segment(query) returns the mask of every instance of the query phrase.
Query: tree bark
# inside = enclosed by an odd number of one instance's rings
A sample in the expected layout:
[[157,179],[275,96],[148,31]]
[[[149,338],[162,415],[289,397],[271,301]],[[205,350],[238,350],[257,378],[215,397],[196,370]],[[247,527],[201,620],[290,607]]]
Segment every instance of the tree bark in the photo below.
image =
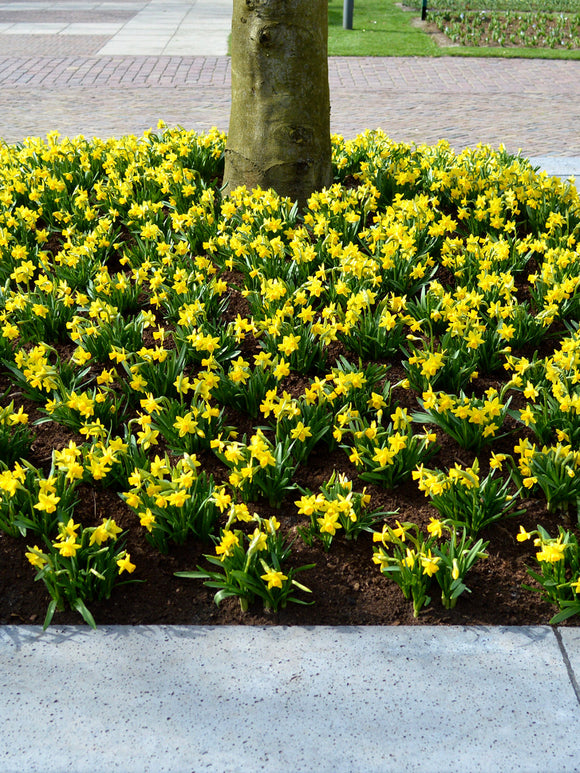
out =
[[227,192],[238,186],[270,188],[303,204],[312,192],[331,184],[330,108],[327,53],[328,21],[327,0],[234,0],[231,45],[232,99],[229,130],[225,155],[225,182]]

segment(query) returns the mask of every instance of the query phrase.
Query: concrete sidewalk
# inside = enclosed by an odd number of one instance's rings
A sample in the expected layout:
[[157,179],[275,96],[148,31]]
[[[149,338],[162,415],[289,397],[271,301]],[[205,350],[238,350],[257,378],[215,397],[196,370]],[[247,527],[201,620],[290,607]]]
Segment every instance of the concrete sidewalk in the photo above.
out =
[[322,773],[473,773],[477,772],[568,773],[579,771],[578,738],[580,727],[580,631],[576,628],[392,627],[388,628],[104,627],[95,632],[84,627],[54,628],[42,634],[38,627],[0,627],[0,772],[5,773],[111,773],[215,772]]
[[0,53],[10,55],[50,54],[72,52],[77,54],[106,56],[127,55],[167,56],[196,55],[227,55],[233,0],[110,0],[106,2],[93,2],[89,0],[38,0],[34,1],[4,0],[0,5]]

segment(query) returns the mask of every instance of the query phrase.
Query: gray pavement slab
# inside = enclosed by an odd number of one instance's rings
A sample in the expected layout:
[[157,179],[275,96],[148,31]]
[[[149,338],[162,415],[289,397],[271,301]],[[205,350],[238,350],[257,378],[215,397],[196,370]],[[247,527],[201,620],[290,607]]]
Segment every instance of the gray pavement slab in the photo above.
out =
[[561,644],[561,648],[563,653],[566,666],[569,672],[571,682],[575,690],[577,696],[580,701],[580,629],[577,625],[576,627],[568,627],[557,629],[557,635]]
[[529,159],[534,166],[538,166],[552,176],[557,176],[563,179],[571,177],[575,178],[578,183],[580,180],[580,157],[562,156],[564,157],[544,156],[536,156]]
[[356,773],[509,771],[566,773],[580,770],[577,742],[580,725],[580,705],[574,683],[578,665],[578,630],[543,627],[500,628],[470,627],[294,627],[102,627],[94,633],[85,627],[54,628],[43,634],[38,627],[0,627],[0,770],[5,773],[122,771],[128,773],[175,771],[249,771]]

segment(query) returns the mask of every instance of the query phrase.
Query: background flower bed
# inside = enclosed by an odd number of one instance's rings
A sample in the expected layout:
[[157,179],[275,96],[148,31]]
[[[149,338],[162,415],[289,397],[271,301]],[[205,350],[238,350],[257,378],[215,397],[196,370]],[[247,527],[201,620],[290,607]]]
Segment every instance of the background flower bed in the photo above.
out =
[[580,14],[570,15],[547,13],[524,13],[509,11],[501,13],[493,13],[484,11],[461,13],[442,11],[432,13],[430,19],[453,43],[469,46],[490,46],[564,49],[572,50],[580,48]]
[[[465,46],[484,47],[495,46],[504,47],[560,49],[574,50],[580,48],[580,4],[575,0],[509,0],[491,3],[480,0],[471,0],[466,3],[459,3],[454,0],[432,0],[428,4],[429,10],[428,19],[453,42]],[[411,7],[420,8],[421,4],[413,3]]]
[[[304,218],[271,194],[241,192],[223,203],[218,193],[224,137],[215,133],[203,138],[171,129],[121,141],[34,141],[2,150],[2,383],[8,436],[3,449],[13,448],[17,431],[29,427],[37,437],[4,460],[9,472],[21,454],[34,468],[33,479],[68,479],[75,504],[61,516],[64,526],[73,518],[71,533],[46,535],[47,544],[60,546],[80,529],[95,529],[111,519],[127,532],[120,557],[137,566],[129,577],[147,581],[114,589],[110,600],[89,604],[97,622],[257,622],[351,624],[411,622],[412,608],[372,562],[372,535],[346,541],[339,530],[326,553],[317,539],[306,545],[299,534],[309,521],[295,506],[300,490],[268,492],[233,480],[223,457],[231,427],[249,440],[261,426],[266,440],[296,436],[288,464],[297,468],[287,483],[315,493],[337,470],[370,495],[372,506],[425,529],[436,512],[408,473],[393,490],[359,478],[351,431],[336,418],[357,405],[368,425],[387,426],[397,408],[412,417],[427,389],[483,397],[490,388],[499,394],[518,371],[524,380],[511,384],[512,413],[487,438],[479,455],[483,475],[488,473],[490,456],[513,455],[522,481],[526,513],[519,519],[502,519],[482,531],[489,557],[475,566],[466,580],[471,590],[449,611],[434,596],[419,622],[545,623],[556,609],[521,586],[535,553],[533,544],[516,540],[521,526],[530,533],[539,522],[553,535],[576,524],[574,493],[549,512],[541,489],[514,448],[523,438],[535,443],[542,406],[534,385],[545,387],[540,358],[576,350],[578,199],[574,188],[535,174],[527,162],[483,147],[456,157],[446,145],[418,149],[393,143],[377,132],[349,142],[334,138],[335,189],[313,197]],[[156,457],[173,466],[185,451],[195,454],[203,470],[264,520],[274,516],[294,543],[288,567],[316,564],[299,578],[312,592],[313,605],[265,613],[256,604],[243,616],[235,599],[226,599],[218,610],[202,582],[175,577],[175,572],[194,569],[214,547],[185,532],[183,545],[168,542],[166,555],[151,545],[143,503],[127,506],[134,460],[149,471]],[[25,554],[39,536],[23,536],[0,534],[0,620],[41,621],[49,600]],[[442,470],[471,466],[476,455],[440,429],[417,422],[409,427],[413,435],[435,433],[439,450],[425,465]],[[298,422],[306,418],[307,392],[324,393],[320,438],[306,453]],[[573,402],[564,423],[545,418],[541,443],[576,445]],[[365,392],[358,377],[376,365],[388,367]],[[219,413],[202,421],[190,396],[196,395]],[[566,374],[569,400],[576,400],[574,357]],[[454,353],[451,365],[436,361],[443,343]],[[9,507],[13,474],[3,478],[3,502]],[[209,530],[218,538],[228,513],[217,515]],[[57,613],[58,622],[78,621],[78,614]],[[207,373],[219,373],[221,384],[209,385]],[[296,418],[283,405],[301,407]],[[568,462],[574,481],[578,460]],[[35,512],[50,515],[51,503]],[[225,448],[210,444],[221,436]]]

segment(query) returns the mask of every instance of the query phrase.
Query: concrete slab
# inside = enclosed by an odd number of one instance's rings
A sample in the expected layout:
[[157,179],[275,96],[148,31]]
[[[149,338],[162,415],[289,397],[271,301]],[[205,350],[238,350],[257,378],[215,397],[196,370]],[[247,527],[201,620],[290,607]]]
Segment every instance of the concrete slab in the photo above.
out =
[[[30,3],[22,2],[18,4],[18,10],[37,10],[42,9],[47,7],[47,3]],[[14,2],[10,2],[8,3],[0,4],[0,10],[14,10]]]
[[65,35],[115,35],[122,29],[123,25],[122,23],[82,23],[71,23],[64,28],[60,34]]
[[[97,36],[106,36],[110,39],[97,51],[100,56],[227,55],[227,41],[231,26],[232,0],[189,0],[125,2],[119,2],[4,3],[0,4],[0,10],[17,11],[20,18],[0,24],[0,35],[23,36]],[[101,11],[105,13],[111,9],[128,14],[129,18],[116,22],[84,22],[78,14]],[[10,43],[7,52],[13,55],[18,53]],[[178,40],[167,48],[171,40],[177,34]],[[40,52],[44,54],[55,52],[46,50],[41,46]],[[68,48],[68,42],[61,47],[66,54]],[[69,17],[61,19],[58,14],[67,13]],[[30,18],[22,20],[26,13],[32,14]]]
[[217,0],[211,8],[202,2],[195,3],[178,1],[171,3],[162,3],[150,2],[129,21],[98,51],[101,56],[135,55],[198,56],[227,54],[227,41],[231,26],[232,0]]
[[214,40],[209,35],[206,40],[199,39],[193,46],[190,40],[178,40],[172,39],[163,50],[163,56],[186,56],[190,55],[193,48],[197,56],[213,55],[217,53],[224,56],[227,52],[227,44],[220,40]]
[[82,627],[51,629],[43,635],[38,627],[0,627],[0,724],[0,769],[5,773],[122,771],[128,773],[147,771],[240,771],[370,773],[511,771],[566,773],[579,770],[577,748],[580,708],[555,634],[549,627],[515,628],[392,627],[388,628],[106,627],[94,632]]
[[118,56],[126,55],[127,56],[160,56],[164,54],[164,50],[168,41],[164,41],[162,38],[147,47],[145,52],[142,46],[136,43],[120,41],[114,44],[106,44],[103,48],[98,51],[99,55]]
[[574,177],[580,181],[580,158],[576,157],[564,156],[560,157],[556,156],[537,156],[530,159],[534,166],[538,166],[552,176],[557,176],[563,178]]

